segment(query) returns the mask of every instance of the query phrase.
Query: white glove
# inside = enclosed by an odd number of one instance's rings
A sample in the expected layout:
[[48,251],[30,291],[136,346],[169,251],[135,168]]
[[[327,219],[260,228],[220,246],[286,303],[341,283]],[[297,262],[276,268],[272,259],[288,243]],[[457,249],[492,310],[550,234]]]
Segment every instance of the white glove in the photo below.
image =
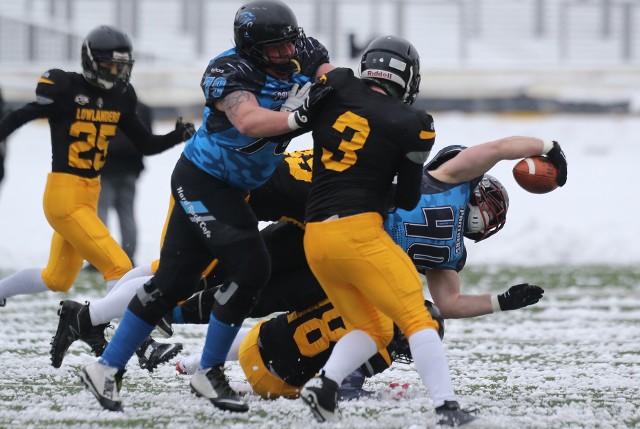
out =
[[302,105],[306,97],[311,86],[311,82],[307,82],[305,85],[300,88],[298,83],[294,84],[291,90],[288,94],[288,97],[283,105],[281,106],[280,111],[286,112],[290,112],[296,109]]

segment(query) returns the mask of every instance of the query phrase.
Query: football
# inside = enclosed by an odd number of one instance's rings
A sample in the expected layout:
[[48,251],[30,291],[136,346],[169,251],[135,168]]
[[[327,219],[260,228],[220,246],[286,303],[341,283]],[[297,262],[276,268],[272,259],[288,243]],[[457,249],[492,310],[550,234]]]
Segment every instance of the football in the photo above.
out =
[[537,194],[542,194],[550,192],[558,187],[556,180],[558,173],[557,169],[546,157],[540,156],[535,156],[520,160],[513,168],[513,174],[516,181],[522,188],[529,192]]

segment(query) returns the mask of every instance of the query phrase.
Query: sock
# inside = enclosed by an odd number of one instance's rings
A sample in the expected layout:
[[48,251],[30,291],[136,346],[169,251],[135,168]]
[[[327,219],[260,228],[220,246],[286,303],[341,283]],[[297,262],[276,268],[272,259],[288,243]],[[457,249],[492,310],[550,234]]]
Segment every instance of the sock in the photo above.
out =
[[444,400],[458,401],[453,389],[449,367],[442,343],[437,333],[434,329],[423,329],[413,334],[409,339],[410,348],[416,369],[425,385],[429,391],[436,408],[444,404]]
[[250,332],[251,328],[241,328],[234,339],[232,343],[226,358],[226,361],[235,361],[239,360],[239,349],[242,342],[249,332]]
[[204,369],[224,364],[232,343],[237,334],[240,329],[240,323],[237,327],[226,324],[216,319],[213,313],[211,313],[209,323],[208,330],[202,354],[200,365],[200,369]]
[[350,374],[357,369],[377,352],[377,347],[374,341],[369,334],[361,330],[354,330],[344,335],[336,344],[328,360],[325,364],[323,368],[326,377],[341,385],[344,379]]
[[7,298],[16,295],[20,295],[33,294],[50,290],[45,284],[42,278],[42,268],[26,268],[28,269],[23,269],[0,281],[0,299]]
[[91,302],[89,309],[92,324],[95,326],[109,322],[122,317],[126,310],[130,301],[135,295],[138,289],[148,281],[150,277],[138,277],[121,284],[104,297]]
[[154,326],[147,323],[141,319],[127,308],[122,320],[108,346],[99,360],[100,363],[109,366],[124,369],[128,361],[143,342],[147,338],[154,328]]
[[183,319],[182,307],[180,306],[176,306],[173,311],[173,319],[172,323],[175,324],[185,324],[184,317]]
[[106,282],[106,289],[108,295],[111,291],[112,291],[119,281],[118,279],[113,279],[115,280],[110,280]]
[[150,264],[146,266],[139,266],[134,268],[128,272],[121,278],[117,282],[108,292],[109,293],[113,292],[119,288],[123,284],[133,279],[141,277],[148,277],[153,276],[154,272],[153,274]]

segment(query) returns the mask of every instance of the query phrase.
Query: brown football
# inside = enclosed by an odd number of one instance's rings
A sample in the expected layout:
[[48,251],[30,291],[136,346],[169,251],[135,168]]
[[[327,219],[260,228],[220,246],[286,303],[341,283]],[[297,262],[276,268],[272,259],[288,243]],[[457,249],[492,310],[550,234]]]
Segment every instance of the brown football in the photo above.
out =
[[529,192],[537,194],[542,194],[550,192],[558,187],[556,180],[558,173],[557,169],[546,157],[540,156],[531,157],[523,159],[516,164],[513,169],[513,174],[516,181],[522,188]]

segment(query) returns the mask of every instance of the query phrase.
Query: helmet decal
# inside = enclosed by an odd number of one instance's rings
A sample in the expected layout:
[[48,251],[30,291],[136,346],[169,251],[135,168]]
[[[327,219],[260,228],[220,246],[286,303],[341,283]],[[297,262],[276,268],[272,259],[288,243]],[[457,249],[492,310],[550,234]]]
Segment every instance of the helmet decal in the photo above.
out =
[[360,76],[363,80],[371,82],[385,89],[388,94],[408,104],[412,104],[415,100],[419,91],[420,77],[420,62],[418,53],[411,43],[400,37],[388,35],[376,38],[367,46],[361,60],[359,70]]

